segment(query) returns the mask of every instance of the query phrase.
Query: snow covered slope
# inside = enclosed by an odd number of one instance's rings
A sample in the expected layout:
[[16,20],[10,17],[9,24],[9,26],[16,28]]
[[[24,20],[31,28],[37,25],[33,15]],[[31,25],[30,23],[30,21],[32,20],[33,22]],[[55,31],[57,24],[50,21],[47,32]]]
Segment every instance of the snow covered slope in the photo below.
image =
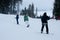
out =
[[29,22],[30,26],[28,29],[26,26],[23,19],[23,16],[20,16],[19,21],[19,25],[16,24],[15,15],[8,15],[0,14],[0,40],[60,40],[60,20],[57,20],[57,21],[53,19],[52,19],[48,21],[49,29],[49,34],[44,34],[46,33],[45,29],[46,30],[44,27],[44,33],[43,34],[39,33],[41,32],[41,20],[39,19],[29,18]]

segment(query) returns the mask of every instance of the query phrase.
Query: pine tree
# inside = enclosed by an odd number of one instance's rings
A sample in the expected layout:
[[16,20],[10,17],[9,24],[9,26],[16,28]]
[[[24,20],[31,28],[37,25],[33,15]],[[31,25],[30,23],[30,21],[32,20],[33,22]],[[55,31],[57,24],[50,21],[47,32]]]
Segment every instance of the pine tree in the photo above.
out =
[[60,0],[55,0],[53,12],[53,15],[56,17],[60,16]]
[[[17,1],[21,1],[19,2],[22,3],[22,0],[0,0],[0,12],[3,13],[7,13],[9,10],[9,6],[11,5],[15,6],[15,4]],[[12,5],[12,3],[13,3],[13,4]]]

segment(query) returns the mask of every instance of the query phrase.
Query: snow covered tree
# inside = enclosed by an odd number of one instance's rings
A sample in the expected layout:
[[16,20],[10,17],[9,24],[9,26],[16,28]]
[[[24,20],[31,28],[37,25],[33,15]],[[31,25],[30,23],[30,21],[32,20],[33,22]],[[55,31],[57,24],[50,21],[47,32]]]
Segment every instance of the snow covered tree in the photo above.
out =
[[28,10],[29,16],[34,18],[35,17],[34,12],[34,4],[32,2],[32,6],[30,3],[29,6]]

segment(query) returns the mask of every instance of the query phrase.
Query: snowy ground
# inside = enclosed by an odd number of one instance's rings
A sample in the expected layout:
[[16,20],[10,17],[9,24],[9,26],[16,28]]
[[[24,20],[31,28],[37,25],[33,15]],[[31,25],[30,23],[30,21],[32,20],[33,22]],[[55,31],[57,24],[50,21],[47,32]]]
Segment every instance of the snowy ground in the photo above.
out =
[[45,27],[44,29],[44,33],[43,34],[39,33],[41,32],[41,20],[39,19],[29,18],[29,22],[30,26],[28,29],[26,26],[23,19],[23,16],[20,16],[19,21],[20,24],[18,25],[16,24],[15,15],[8,15],[0,14],[0,40],[60,40],[60,20],[58,20],[52,19],[48,21],[49,29],[49,34],[45,34],[46,32],[45,31]]

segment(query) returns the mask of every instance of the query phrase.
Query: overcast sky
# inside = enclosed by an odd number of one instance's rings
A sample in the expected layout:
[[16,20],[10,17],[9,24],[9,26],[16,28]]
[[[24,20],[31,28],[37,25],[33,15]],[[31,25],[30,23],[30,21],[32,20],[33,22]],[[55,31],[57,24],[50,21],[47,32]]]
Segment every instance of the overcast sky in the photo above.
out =
[[36,9],[37,6],[38,10],[43,10],[41,9],[45,10],[49,10],[53,8],[54,0],[23,0],[21,8],[27,7],[28,9],[29,4],[32,4],[33,3]]

